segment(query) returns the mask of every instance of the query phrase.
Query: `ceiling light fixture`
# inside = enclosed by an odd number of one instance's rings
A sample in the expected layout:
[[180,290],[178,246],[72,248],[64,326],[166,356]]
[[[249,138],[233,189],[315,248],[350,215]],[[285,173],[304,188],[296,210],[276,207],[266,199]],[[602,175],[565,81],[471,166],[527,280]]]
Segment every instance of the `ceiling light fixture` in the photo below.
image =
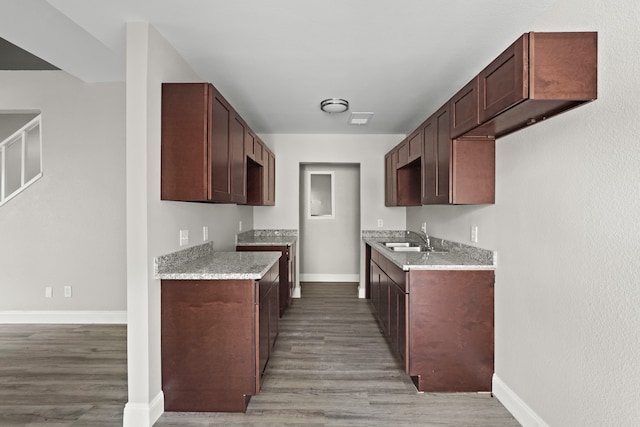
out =
[[349,108],[349,104],[347,100],[339,98],[329,98],[321,101],[320,106],[321,110],[328,113],[341,113],[347,111]]

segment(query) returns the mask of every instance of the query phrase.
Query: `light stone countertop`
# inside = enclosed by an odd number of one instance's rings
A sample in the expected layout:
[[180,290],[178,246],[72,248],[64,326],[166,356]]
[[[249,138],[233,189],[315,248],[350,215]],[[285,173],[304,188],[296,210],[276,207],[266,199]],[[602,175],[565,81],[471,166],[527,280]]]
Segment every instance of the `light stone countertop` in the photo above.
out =
[[383,242],[394,242],[409,241],[425,243],[417,233],[404,231],[388,231],[384,232],[363,230],[362,235],[363,241],[405,271],[414,270],[492,270],[496,269],[495,260],[495,255],[493,251],[466,245],[434,237],[431,237],[431,244],[437,250],[445,250],[449,252],[441,253],[395,252],[384,246]]
[[250,246],[286,246],[294,244],[298,238],[298,230],[251,230],[237,235],[237,245]]
[[154,264],[154,275],[155,279],[176,280],[260,280],[280,258],[280,253],[276,252],[214,252],[211,242],[169,254],[157,257]]

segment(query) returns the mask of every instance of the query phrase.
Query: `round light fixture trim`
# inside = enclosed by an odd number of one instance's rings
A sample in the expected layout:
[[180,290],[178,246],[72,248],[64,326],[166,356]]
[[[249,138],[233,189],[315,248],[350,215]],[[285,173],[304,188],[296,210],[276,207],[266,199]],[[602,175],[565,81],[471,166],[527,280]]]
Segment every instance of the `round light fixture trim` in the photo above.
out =
[[349,108],[349,104],[347,100],[340,98],[329,98],[321,101],[320,106],[321,110],[328,113],[341,113],[347,111]]

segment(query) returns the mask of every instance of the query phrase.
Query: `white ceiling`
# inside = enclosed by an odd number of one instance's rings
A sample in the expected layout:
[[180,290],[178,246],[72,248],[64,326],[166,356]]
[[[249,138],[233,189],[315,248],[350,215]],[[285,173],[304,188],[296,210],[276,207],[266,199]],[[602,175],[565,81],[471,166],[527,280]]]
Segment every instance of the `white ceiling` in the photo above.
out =
[[[407,133],[418,125],[521,34],[535,29],[530,26],[555,0],[263,0],[3,0],[0,4],[0,36],[86,82],[123,81],[125,73],[125,34],[127,22],[149,22],[172,44],[203,80],[214,84],[257,133]],[[341,97],[350,101],[350,111],[371,111],[375,113],[368,126],[347,125],[348,113],[330,115],[319,110],[319,101],[329,97]]]

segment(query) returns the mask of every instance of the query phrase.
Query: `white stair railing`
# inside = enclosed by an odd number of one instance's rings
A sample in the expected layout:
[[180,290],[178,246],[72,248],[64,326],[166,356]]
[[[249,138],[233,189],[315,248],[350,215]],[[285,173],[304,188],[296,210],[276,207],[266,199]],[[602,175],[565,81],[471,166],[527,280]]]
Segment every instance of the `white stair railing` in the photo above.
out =
[[0,143],[0,207],[42,177],[42,152],[41,129],[41,114],[33,119]]

